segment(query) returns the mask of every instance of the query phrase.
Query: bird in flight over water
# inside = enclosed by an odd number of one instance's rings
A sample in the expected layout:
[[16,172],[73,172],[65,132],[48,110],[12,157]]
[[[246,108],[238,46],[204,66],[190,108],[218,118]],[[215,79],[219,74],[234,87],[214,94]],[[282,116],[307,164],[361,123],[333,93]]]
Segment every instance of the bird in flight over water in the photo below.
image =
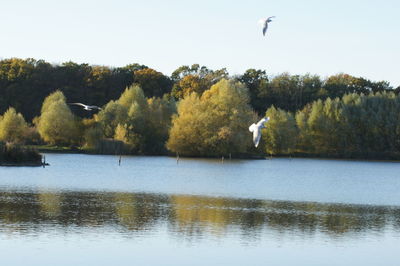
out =
[[93,111],[95,109],[101,110],[103,109],[97,106],[94,106],[86,105],[82,103],[68,103],[71,105],[76,105],[80,106],[84,108],[84,110],[91,111]]
[[259,21],[263,26],[262,33],[263,31],[263,36],[265,36],[265,34],[268,28],[268,23],[272,22],[272,18],[275,18],[275,16],[271,16],[271,17],[260,19]]
[[266,127],[264,124],[264,123],[269,121],[270,119],[270,117],[268,117],[261,119],[257,124],[253,123],[249,128],[249,131],[252,132],[253,132],[253,142],[256,148],[257,147],[258,147],[259,142],[261,138],[261,130]]

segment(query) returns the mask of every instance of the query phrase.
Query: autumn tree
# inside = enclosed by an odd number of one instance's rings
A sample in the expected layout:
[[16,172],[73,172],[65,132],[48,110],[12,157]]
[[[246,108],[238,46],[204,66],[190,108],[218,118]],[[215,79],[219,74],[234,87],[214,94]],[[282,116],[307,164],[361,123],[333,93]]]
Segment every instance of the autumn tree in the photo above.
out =
[[214,85],[200,97],[194,93],[181,100],[178,106],[178,113],[173,117],[172,126],[169,139],[167,143],[167,147],[170,151],[185,155],[198,156],[210,156],[245,153],[251,145],[251,136],[248,131],[248,123],[256,118],[249,104],[248,90],[243,84],[229,80],[223,79]]
[[38,131],[44,141],[54,145],[69,145],[73,144],[78,143],[80,134],[77,120],[72,113],[69,108],[65,101],[65,97],[61,91],[56,91],[48,96],[45,100],[42,106],[41,116],[37,121],[37,125]]
[[210,88],[211,84],[206,80],[201,78],[197,75],[191,75],[191,74],[185,76],[177,82],[174,86],[172,90],[172,95],[177,99],[181,99],[190,94],[194,92],[195,93],[199,95],[200,95],[206,90]]
[[0,141],[18,143],[23,142],[25,135],[28,130],[28,126],[24,118],[21,114],[16,112],[15,108],[10,107],[4,114],[0,119]]
[[172,83],[170,79],[166,76],[162,74],[162,73],[150,68],[144,68],[134,72],[134,83],[137,83],[142,89],[146,97],[162,97],[165,93],[169,93],[171,91]]
[[211,70],[204,66],[201,66],[197,64],[193,64],[192,66],[182,66],[180,67],[172,73],[171,78],[175,83],[174,84],[171,93],[171,95],[177,99],[181,99],[194,92],[200,96],[204,91],[208,90],[211,86],[221,80],[221,79],[228,78],[228,73],[225,68],[217,70]]

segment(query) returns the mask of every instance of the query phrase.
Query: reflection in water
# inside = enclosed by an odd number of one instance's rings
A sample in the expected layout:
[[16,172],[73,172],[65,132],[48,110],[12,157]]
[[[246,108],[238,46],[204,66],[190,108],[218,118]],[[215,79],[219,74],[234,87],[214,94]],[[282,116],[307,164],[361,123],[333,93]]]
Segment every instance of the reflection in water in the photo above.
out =
[[50,217],[55,217],[60,215],[61,211],[61,196],[60,194],[45,192],[40,192],[42,193],[38,193],[38,199],[37,197],[38,202],[42,209],[42,212],[49,216]]
[[288,233],[298,236],[311,236],[317,233],[323,233],[329,236],[338,237],[348,234],[356,235],[371,232],[383,232],[387,230],[393,230],[400,231],[400,207],[367,206],[330,204],[307,203],[207,197],[180,195],[167,195],[101,192],[70,192],[56,193],[40,192],[0,192],[0,219],[1,231],[9,231],[23,234],[46,230],[52,227],[67,230],[71,227],[78,228],[107,227],[128,234],[132,232],[144,232],[156,230],[159,225],[167,225],[169,233],[191,239],[201,237],[205,234],[211,234],[220,237],[233,233],[256,238],[265,232]]

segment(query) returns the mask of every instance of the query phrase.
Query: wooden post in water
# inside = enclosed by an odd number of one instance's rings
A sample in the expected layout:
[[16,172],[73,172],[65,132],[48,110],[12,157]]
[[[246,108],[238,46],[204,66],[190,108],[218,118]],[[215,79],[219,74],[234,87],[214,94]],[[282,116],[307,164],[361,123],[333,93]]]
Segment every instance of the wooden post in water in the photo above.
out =
[[119,157],[119,167],[121,164],[121,154]]

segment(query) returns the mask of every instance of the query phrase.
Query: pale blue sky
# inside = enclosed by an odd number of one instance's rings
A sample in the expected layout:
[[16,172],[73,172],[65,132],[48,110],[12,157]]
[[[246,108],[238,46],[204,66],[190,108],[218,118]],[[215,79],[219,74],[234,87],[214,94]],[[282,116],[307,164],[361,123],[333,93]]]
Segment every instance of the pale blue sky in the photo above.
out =
[[[386,80],[396,87],[400,85],[399,63],[400,59],[400,0],[337,0],[333,1],[311,0],[249,0],[245,1],[211,0],[145,0],[141,1],[131,0],[96,1],[74,0],[65,1],[47,0],[0,0],[0,58],[13,57],[43,59],[52,63],[59,63],[71,60],[75,62],[118,67],[135,62],[147,65],[168,75],[179,66],[198,63],[213,69],[226,67],[231,74],[239,74],[250,68],[264,69],[271,75],[287,71],[293,74],[313,73],[323,77],[342,72],[375,80]],[[271,23],[266,37],[262,36],[259,18],[276,15],[275,21]]]

